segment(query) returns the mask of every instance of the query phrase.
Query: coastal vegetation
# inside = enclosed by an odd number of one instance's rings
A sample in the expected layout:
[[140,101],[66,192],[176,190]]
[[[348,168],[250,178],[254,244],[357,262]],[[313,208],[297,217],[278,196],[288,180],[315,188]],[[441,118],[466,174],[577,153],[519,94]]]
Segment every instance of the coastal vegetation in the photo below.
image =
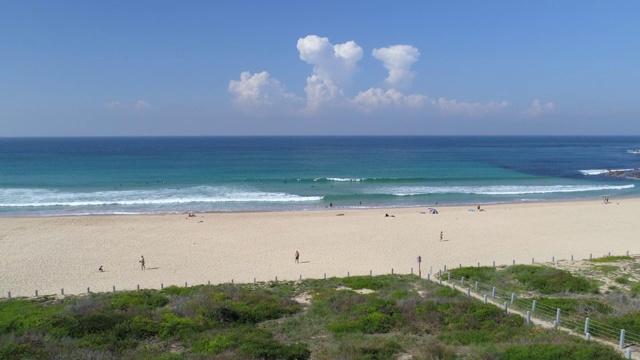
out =
[[[468,297],[456,290],[410,275],[385,275],[249,284],[226,284],[214,286],[170,287],[160,290],[147,290],[64,297],[45,296],[33,299],[12,299],[0,301],[0,359],[310,359],[586,359],[622,359],[621,354],[613,348],[593,342],[587,342],[564,332],[525,325],[525,319],[516,314],[507,314],[499,308]],[[544,267],[515,267],[507,268],[462,268],[452,272],[484,281],[507,284],[512,288],[536,293],[541,304],[562,307],[568,314],[579,313],[587,306],[610,320],[611,326],[632,326],[640,323],[638,314],[617,316],[615,306],[594,298],[556,298],[541,294],[573,293],[594,296],[598,289],[592,281]]]

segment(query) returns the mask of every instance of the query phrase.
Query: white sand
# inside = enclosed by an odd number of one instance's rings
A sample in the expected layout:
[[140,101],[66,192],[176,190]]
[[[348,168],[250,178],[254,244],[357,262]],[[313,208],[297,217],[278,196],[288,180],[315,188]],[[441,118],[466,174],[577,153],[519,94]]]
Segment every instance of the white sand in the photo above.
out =
[[[32,296],[37,289],[40,295],[60,293],[62,287],[67,294],[85,293],[88,286],[93,291],[110,291],[115,284],[116,289],[155,288],[172,285],[236,282],[287,280],[337,276],[391,273],[392,268],[398,273],[418,272],[417,256],[422,255],[422,274],[448,267],[502,264],[541,262],[570,258],[583,259],[592,256],[640,254],[638,211],[640,199],[622,199],[606,205],[599,201],[520,204],[482,206],[486,211],[471,211],[476,206],[440,207],[438,215],[422,214],[427,208],[358,210],[352,211],[337,209],[307,212],[255,213],[207,213],[190,219],[186,215],[61,217],[45,218],[0,218],[0,296]],[[145,257],[147,270],[141,271],[139,261],[141,254]],[[296,249],[301,253],[299,265],[293,261]],[[445,241],[439,242],[440,230],[444,232]],[[97,272],[101,264],[106,272]],[[396,216],[386,218],[385,212]]]

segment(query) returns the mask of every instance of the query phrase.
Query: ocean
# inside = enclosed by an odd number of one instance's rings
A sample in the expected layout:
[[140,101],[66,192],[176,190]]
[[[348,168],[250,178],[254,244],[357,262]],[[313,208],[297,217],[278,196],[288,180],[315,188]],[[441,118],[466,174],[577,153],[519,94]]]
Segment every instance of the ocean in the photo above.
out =
[[72,138],[0,138],[0,217],[114,214],[145,214],[197,212],[272,211],[406,207],[431,207],[453,205],[598,199],[607,194],[611,199],[640,196],[640,180],[631,173],[640,166],[640,137],[489,137],[442,136],[331,137],[118,137]]

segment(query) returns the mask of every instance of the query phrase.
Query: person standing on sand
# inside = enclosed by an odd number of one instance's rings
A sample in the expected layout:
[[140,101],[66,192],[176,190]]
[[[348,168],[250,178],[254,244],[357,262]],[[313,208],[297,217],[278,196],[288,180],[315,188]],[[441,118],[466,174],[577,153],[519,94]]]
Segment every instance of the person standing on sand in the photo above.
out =
[[300,255],[298,251],[296,249],[295,256],[295,263],[299,263],[299,255]]
[[145,261],[144,256],[141,256],[141,260],[139,261],[141,264],[141,270],[145,270]]
[[440,241],[443,241],[443,231],[441,231],[440,234]]

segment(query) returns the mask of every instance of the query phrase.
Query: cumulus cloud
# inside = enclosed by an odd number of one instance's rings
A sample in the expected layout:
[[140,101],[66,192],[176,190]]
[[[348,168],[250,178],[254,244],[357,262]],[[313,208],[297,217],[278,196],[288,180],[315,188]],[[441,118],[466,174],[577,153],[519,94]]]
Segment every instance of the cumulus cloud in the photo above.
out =
[[311,35],[298,39],[297,46],[301,60],[313,65],[312,75],[308,77],[305,92],[307,96],[307,112],[313,112],[319,109],[322,104],[334,102],[339,97],[344,96],[341,87],[348,85],[357,67],[357,63],[362,59],[364,50],[353,41],[349,41],[342,44],[333,45],[328,38],[322,38],[316,35]]
[[286,92],[283,86],[277,79],[271,78],[269,73],[265,71],[253,74],[247,71],[241,73],[240,80],[231,80],[228,87],[229,92],[234,95],[234,103],[240,107],[246,106],[253,107],[260,107],[273,105],[287,99],[295,99],[294,95]]
[[436,100],[432,100],[432,104],[438,108],[443,115],[456,115],[479,116],[504,109],[508,107],[508,102],[504,101],[499,102],[491,101],[485,104],[479,103],[473,103],[459,102],[455,99],[449,100],[441,97]]
[[307,105],[306,112],[314,112],[320,109],[323,104],[334,102],[336,98],[343,96],[343,92],[329,80],[316,75],[313,75],[307,78],[307,85],[305,88],[305,92],[307,95]]
[[340,87],[347,85],[357,67],[357,63],[362,59],[363,53],[363,49],[353,41],[349,41],[345,43],[334,45],[330,43],[328,38],[322,38],[315,35],[311,35],[298,39],[297,46],[300,55],[300,59],[313,66],[313,74],[323,79],[331,82]]
[[412,64],[416,62],[420,54],[417,48],[409,45],[396,45],[384,48],[373,49],[372,56],[382,62],[384,67],[389,71],[389,75],[385,80],[389,87],[394,88],[405,88],[411,85],[412,80],[415,75],[411,70]]
[[405,95],[395,89],[389,89],[385,91],[379,88],[372,88],[360,93],[351,101],[357,106],[366,112],[369,112],[379,107],[394,106],[416,108],[423,107],[428,100],[426,96],[414,94],[410,95]]
[[150,107],[150,105],[147,101],[141,100],[137,100],[134,106],[137,109],[145,109]]
[[531,106],[522,112],[522,116],[531,118],[535,117],[539,117],[549,113],[555,110],[555,104],[552,102],[548,102],[544,104],[539,100],[537,99],[532,102]]
[[[276,78],[271,78],[268,72],[264,71],[258,73],[242,72],[239,80],[231,80],[227,90],[232,94],[234,103],[238,108],[247,109],[258,106],[263,112],[267,107],[276,108],[284,106],[298,114],[313,115],[332,107],[350,108],[368,112],[384,108],[394,108],[400,110],[422,109],[446,115],[480,116],[505,109],[508,105],[507,101],[482,103],[469,103],[441,98],[433,98],[420,94],[405,94],[400,90],[410,86],[415,75],[411,70],[412,65],[417,61],[420,55],[418,49],[410,45],[394,45],[389,47],[377,48],[372,51],[372,56],[380,61],[388,71],[388,75],[385,79],[388,89],[372,88],[360,92],[351,99],[345,96],[343,88],[348,85],[358,67],[358,62],[363,58],[363,49],[352,40],[341,44],[332,44],[328,38],[315,35],[309,35],[298,39],[297,44],[300,59],[313,66],[311,73],[307,78],[304,90],[306,97],[306,107],[303,99],[285,91],[284,87]],[[537,105],[544,109],[549,105]]]
[[149,108],[150,106],[149,102],[148,102],[144,100],[137,100],[135,103],[131,104],[123,103],[117,100],[115,101],[106,102],[105,107],[109,109],[135,109],[140,110]]
[[111,101],[106,103],[105,106],[106,107],[110,109],[122,108],[123,106],[123,104],[119,101],[115,100],[117,101]]
[[361,92],[351,101],[360,109],[366,112],[370,112],[376,109],[388,107],[395,107],[409,109],[414,108],[435,109],[443,115],[455,115],[480,116],[494,112],[500,111],[508,107],[506,100],[501,102],[475,103],[458,102],[456,99],[450,100],[444,98],[432,99],[424,95],[416,94],[405,95],[396,89],[389,89],[385,91],[379,88],[372,88],[366,91]]

